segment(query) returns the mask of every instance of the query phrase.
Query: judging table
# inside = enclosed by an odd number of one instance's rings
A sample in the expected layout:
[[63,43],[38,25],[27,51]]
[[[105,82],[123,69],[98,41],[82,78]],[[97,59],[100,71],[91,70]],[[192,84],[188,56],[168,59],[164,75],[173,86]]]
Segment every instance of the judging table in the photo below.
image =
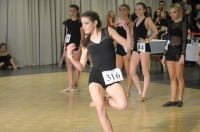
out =
[[200,43],[194,43],[194,45],[189,43],[187,45],[186,52],[186,56],[185,60],[190,61],[195,61],[196,63],[196,58],[197,52],[200,47]]
[[151,49],[151,54],[162,54],[164,51],[165,46],[166,42],[166,40],[154,39],[149,42]]

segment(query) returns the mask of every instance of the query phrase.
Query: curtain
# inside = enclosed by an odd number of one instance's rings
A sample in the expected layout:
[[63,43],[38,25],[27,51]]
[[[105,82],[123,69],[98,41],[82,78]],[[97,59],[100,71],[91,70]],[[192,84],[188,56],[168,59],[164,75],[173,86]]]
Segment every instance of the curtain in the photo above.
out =
[[[13,55],[14,59],[19,66],[28,66],[41,65],[54,64],[58,63],[61,56],[62,49],[63,45],[64,35],[64,27],[61,23],[69,17],[69,9],[68,7],[72,4],[77,4],[80,8],[81,13],[82,13],[88,10],[93,10],[99,13],[100,17],[102,21],[103,27],[107,25],[107,17],[108,11],[112,10],[118,14],[118,8],[123,2],[129,5],[131,9],[131,14],[134,10],[134,5],[138,2],[144,2],[147,6],[151,6],[154,12],[158,7],[159,0],[100,0],[0,0],[0,43],[8,43],[8,51]],[[171,1],[166,0],[166,10],[171,5]]]

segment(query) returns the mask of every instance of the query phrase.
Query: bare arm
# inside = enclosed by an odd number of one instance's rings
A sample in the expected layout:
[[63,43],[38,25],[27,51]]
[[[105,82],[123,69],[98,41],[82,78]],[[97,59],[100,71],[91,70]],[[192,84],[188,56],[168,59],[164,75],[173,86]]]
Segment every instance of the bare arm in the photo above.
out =
[[73,60],[72,52],[76,47],[74,43],[71,44],[70,43],[67,47],[67,56],[72,63],[79,71],[83,71],[85,68],[86,62],[87,64],[88,54],[88,49],[87,48],[83,48],[82,46],[82,50],[81,48],[82,52],[81,56],[80,61],[78,61],[74,59]]
[[116,23],[113,23],[112,18],[110,16],[109,19],[110,26],[116,26]]
[[82,41],[85,37],[85,33],[82,27],[80,29],[81,37],[80,43],[81,45]]
[[126,23],[124,22],[126,21],[120,20],[119,23],[118,27],[119,26],[124,26],[122,27],[126,30],[127,38],[127,39],[124,38],[117,33],[113,28],[109,27],[108,28],[109,33],[112,38],[118,43],[122,45],[124,47],[128,49],[132,49],[132,42],[130,30]]
[[150,27],[152,31],[152,33],[150,37],[148,38],[148,42],[147,43],[151,41],[153,39],[158,35],[158,31],[155,25],[150,18],[146,18],[145,23],[146,28],[148,29]]

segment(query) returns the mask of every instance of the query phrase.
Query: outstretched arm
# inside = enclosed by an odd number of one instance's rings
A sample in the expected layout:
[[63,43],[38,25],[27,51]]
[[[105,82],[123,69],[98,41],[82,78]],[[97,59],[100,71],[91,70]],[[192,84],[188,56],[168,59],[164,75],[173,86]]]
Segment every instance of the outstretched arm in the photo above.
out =
[[72,53],[73,51],[76,47],[74,43],[70,44],[67,46],[67,56],[72,63],[79,71],[83,71],[85,68],[85,66],[87,62],[88,53],[88,49],[87,48],[83,48],[82,46],[82,50],[81,48],[82,52],[81,56],[80,61],[78,61],[74,59],[73,58],[73,54]]
[[126,31],[127,37],[127,39],[124,38],[117,33],[116,30],[112,29],[114,28],[108,27],[108,29],[109,33],[112,38],[118,43],[122,45],[124,47],[128,49],[132,49],[132,39],[130,30],[128,26],[125,22],[125,21],[120,19],[120,20],[117,21],[118,25],[118,26],[122,26]]

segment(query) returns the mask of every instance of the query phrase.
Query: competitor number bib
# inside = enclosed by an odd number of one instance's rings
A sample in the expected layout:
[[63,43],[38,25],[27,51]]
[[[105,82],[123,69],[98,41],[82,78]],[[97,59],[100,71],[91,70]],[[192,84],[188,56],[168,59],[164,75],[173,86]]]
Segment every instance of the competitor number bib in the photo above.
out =
[[146,44],[144,43],[137,43],[137,50],[140,52],[145,52],[146,50]]
[[104,81],[106,85],[111,84],[115,82],[118,82],[123,80],[123,77],[120,69],[119,68],[115,68],[115,69],[107,71],[103,71],[102,73]]
[[71,34],[67,34],[66,39],[66,41],[64,42],[69,43],[70,42]]
[[165,50],[168,50],[168,46],[170,42],[170,41],[169,39],[166,43],[165,48]]

